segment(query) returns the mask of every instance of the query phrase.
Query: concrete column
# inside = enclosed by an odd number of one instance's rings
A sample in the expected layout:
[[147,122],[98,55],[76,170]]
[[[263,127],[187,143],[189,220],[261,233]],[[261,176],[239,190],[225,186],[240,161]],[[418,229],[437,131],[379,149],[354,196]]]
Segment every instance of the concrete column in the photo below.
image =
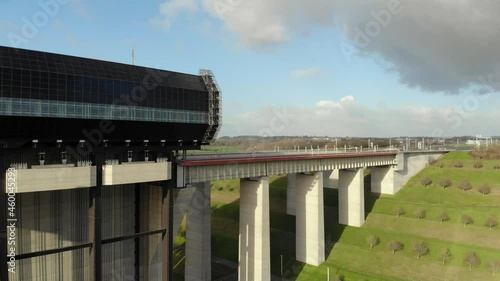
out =
[[323,179],[323,172],[316,172],[312,174],[298,174],[296,181],[296,245],[296,260],[312,265],[317,266],[325,261],[324,230]]
[[391,195],[395,194],[394,175],[394,166],[383,166],[381,167],[371,167],[371,192],[385,194],[391,194]]
[[334,169],[336,170],[328,171],[324,171],[323,174],[323,184],[325,188],[327,188],[338,189],[339,171],[338,169]]
[[210,213],[210,182],[206,182],[196,184],[193,196],[187,215],[186,243],[185,252],[185,281],[200,281],[211,280],[211,236]]
[[174,233],[177,233],[179,229],[181,223],[184,218],[184,215],[188,212],[193,196],[195,192],[196,188],[194,187],[195,186],[191,187],[179,189],[178,194],[175,200],[174,207],[174,214],[173,229]]
[[296,202],[295,198],[296,194],[295,190],[296,182],[296,174],[288,174],[287,177],[287,201],[286,203],[287,211],[286,211],[288,215],[295,215],[295,208]]
[[365,222],[364,195],[364,171],[363,167],[358,169],[346,170],[339,170],[339,223],[345,225],[360,227]]
[[256,280],[267,281],[271,279],[270,268],[270,232],[269,209],[269,181],[268,177],[263,177],[256,180],[241,179],[240,184],[240,224],[239,247],[239,258],[238,281],[251,281]]

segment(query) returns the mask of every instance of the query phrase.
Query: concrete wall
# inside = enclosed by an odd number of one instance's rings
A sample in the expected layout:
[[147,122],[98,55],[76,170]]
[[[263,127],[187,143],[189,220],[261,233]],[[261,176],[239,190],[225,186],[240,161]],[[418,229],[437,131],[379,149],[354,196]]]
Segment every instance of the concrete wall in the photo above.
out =
[[426,167],[431,160],[435,160],[440,158],[445,153],[434,152],[436,153],[422,152],[412,152],[410,153],[401,153],[397,155],[397,165],[395,169],[394,178],[394,186],[395,192],[399,191],[408,181],[411,178],[421,171],[422,169]]
[[[89,189],[73,189],[69,190],[20,193],[16,197],[18,221],[16,230],[17,234],[17,254],[47,250],[87,243],[89,239],[89,220],[88,216],[89,200]],[[89,276],[89,248],[85,249],[21,260],[17,261],[17,273],[10,276],[10,281],[47,281],[88,280]],[[120,185],[102,188],[102,238],[105,239],[135,233],[135,185]],[[110,281],[127,280],[135,280],[135,258],[134,254],[135,248],[134,239],[102,245],[102,260],[103,280]],[[147,231],[161,228],[161,209],[162,189],[142,183],[140,187],[141,215],[141,231]],[[141,238],[141,251],[140,278],[145,281],[161,280],[161,234]]]
[[[135,215],[134,185],[123,185],[103,188],[102,193],[102,239],[105,239],[134,233]],[[134,240],[127,240],[119,242],[103,245],[102,251],[103,271],[103,280],[127,280],[126,278],[134,277],[134,265],[135,261],[134,256]]]
[[[146,281],[161,281],[162,259],[162,235],[160,234],[140,238],[141,258],[141,280]],[[141,212],[142,216],[141,221],[141,227],[140,231],[147,231],[159,229],[161,228],[162,214],[162,188],[159,186],[154,186],[146,184],[141,184]]]
[[160,181],[171,179],[171,162],[165,162],[157,163],[153,162],[134,162],[130,163],[124,163],[120,165],[103,165],[103,185],[114,185],[149,182]]
[[71,189],[87,187],[91,187],[96,185],[96,167],[78,167],[59,165],[48,165],[46,166],[33,166],[33,169],[22,169],[16,170],[16,193],[35,192],[57,190]]
[[[88,189],[74,189],[70,190],[30,193],[20,193],[16,197],[18,221],[16,229],[17,235],[17,254],[46,250],[75,245],[88,242]],[[10,280],[41,281],[88,280],[88,249],[74,251],[21,260],[17,261],[17,274],[10,274]]]

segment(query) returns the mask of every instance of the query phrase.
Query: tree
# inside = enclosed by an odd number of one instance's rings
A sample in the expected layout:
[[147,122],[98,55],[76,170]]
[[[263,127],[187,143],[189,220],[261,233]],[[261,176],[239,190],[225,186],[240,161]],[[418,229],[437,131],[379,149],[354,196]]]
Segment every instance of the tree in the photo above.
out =
[[373,235],[369,235],[367,238],[367,242],[370,246],[370,250],[372,250],[374,246],[378,245],[379,241],[379,238],[378,237]]
[[399,241],[395,240],[393,240],[388,243],[388,247],[392,252],[394,255],[396,251],[399,251],[403,249],[404,248],[404,244]]
[[335,275],[333,279],[333,281],[344,281],[344,276],[342,275]]
[[473,223],[473,221],[472,217],[466,214],[464,214],[464,216],[463,214],[461,218],[462,222],[463,224],[464,222],[464,227],[469,224]]
[[492,217],[491,217],[487,219],[485,223],[486,226],[489,227],[490,231],[491,230],[493,226],[494,227],[498,225],[498,220]]
[[421,180],[420,182],[422,182],[420,183],[426,187],[431,184],[432,184],[433,181],[432,180],[429,176],[425,175]]
[[442,263],[445,264],[445,261],[451,259],[452,255],[450,250],[447,248],[442,251],[444,252],[441,252],[440,257],[442,259]]
[[418,208],[420,209],[415,210],[414,214],[415,216],[419,220],[423,218],[425,218],[426,215],[426,211],[422,209]]
[[469,266],[469,270],[471,270],[473,266],[475,267],[480,265],[481,264],[481,260],[479,256],[476,252],[469,252],[465,254],[464,259],[464,263],[468,264]]
[[452,185],[452,183],[450,179],[446,177],[439,179],[439,184],[443,189]]
[[471,184],[467,179],[463,179],[459,184],[459,188],[463,190],[464,191],[472,189],[472,185]]
[[494,277],[496,272],[500,271],[500,261],[493,261],[488,264],[488,268],[491,272],[492,271]]
[[443,211],[438,215],[438,217],[441,223],[443,223],[443,221],[448,221],[450,218],[447,212]]
[[417,242],[413,244],[412,252],[416,255],[417,255],[417,259],[421,258],[420,257],[420,256],[428,254],[429,250],[429,249],[425,243],[426,242],[420,241]]
[[394,208],[394,212],[395,212],[398,218],[405,213],[405,211],[402,207],[398,206],[399,207]]
[[486,184],[482,184],[478,189],[478,193],[479,192],[484,196],[485,194],[489,194],[491,191],[491,189],[489,185],[485,183]]
[[473,166],[477,169],[479,169],[483,167],[482,161],[478,160],[474,162]]
[[462,168],[463,167],[463,163],[461,161],[457,160],[454,164],[454,167],[458,168]]

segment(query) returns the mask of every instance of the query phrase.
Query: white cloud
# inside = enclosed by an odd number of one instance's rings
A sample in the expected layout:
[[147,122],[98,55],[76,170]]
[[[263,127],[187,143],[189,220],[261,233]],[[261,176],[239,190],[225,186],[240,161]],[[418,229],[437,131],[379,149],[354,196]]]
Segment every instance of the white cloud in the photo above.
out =
[[184,12],[192,13],[198,11],[198,0],[168,0],[162,3],[159,8],[159,12],[162,17],[157,17],[150,20],[150,23],[157,27],[161,28],[165,31],[169,30],[172,24],[178,16],[180,14]]
[[342,98],[341,98],[340,102],[343,103],[355,102],[353,101],[355,100],[353,96],[346,96]]
[[405,135],[410,136],[433,136],[437,137],[481,134],[486,135],[498,135],[496,123],[500,118],[500,112],[492,110],[486,110],[489,104],[498,103],[499,98],[492,95],[488,98],[481,99],[474,96],[465,96],[462,104],[445,107],[431,107],[417,104],[400,107],[387,107],[374,108],[358,104],[352,96],[343,97],[340,101],[328,100],[320,100],[313,105],[280,107],[272,106],[264,106],[254,111],[242,113],[225,119],[220,136],[253,135],[318,135],[341,136],[372,136],[384,137]]
[[290,76],[294,78],[302,78],[313,77],[319,74],[322,71],[317,67],[309,67],[311,68],[301,69],[291,71]]

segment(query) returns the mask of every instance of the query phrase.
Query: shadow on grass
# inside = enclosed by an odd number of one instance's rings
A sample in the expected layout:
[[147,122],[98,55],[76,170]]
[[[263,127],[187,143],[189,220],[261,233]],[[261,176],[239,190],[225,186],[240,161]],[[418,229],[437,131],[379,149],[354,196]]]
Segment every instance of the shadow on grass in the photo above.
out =
[[335,244],[340,238],[344,232],[345,226],[339,224],[338,200],[338,189],[324,188],[324,217],[325,223],[324,227],[325,233],[325,257],[329,256]]
[[364,180],[365,206],[365,219],[369,213],[371,213],[376,202],[380,197],[380,193],[372,193],[371,190],[371,174],[369,174],[371,173],[365,174]]

